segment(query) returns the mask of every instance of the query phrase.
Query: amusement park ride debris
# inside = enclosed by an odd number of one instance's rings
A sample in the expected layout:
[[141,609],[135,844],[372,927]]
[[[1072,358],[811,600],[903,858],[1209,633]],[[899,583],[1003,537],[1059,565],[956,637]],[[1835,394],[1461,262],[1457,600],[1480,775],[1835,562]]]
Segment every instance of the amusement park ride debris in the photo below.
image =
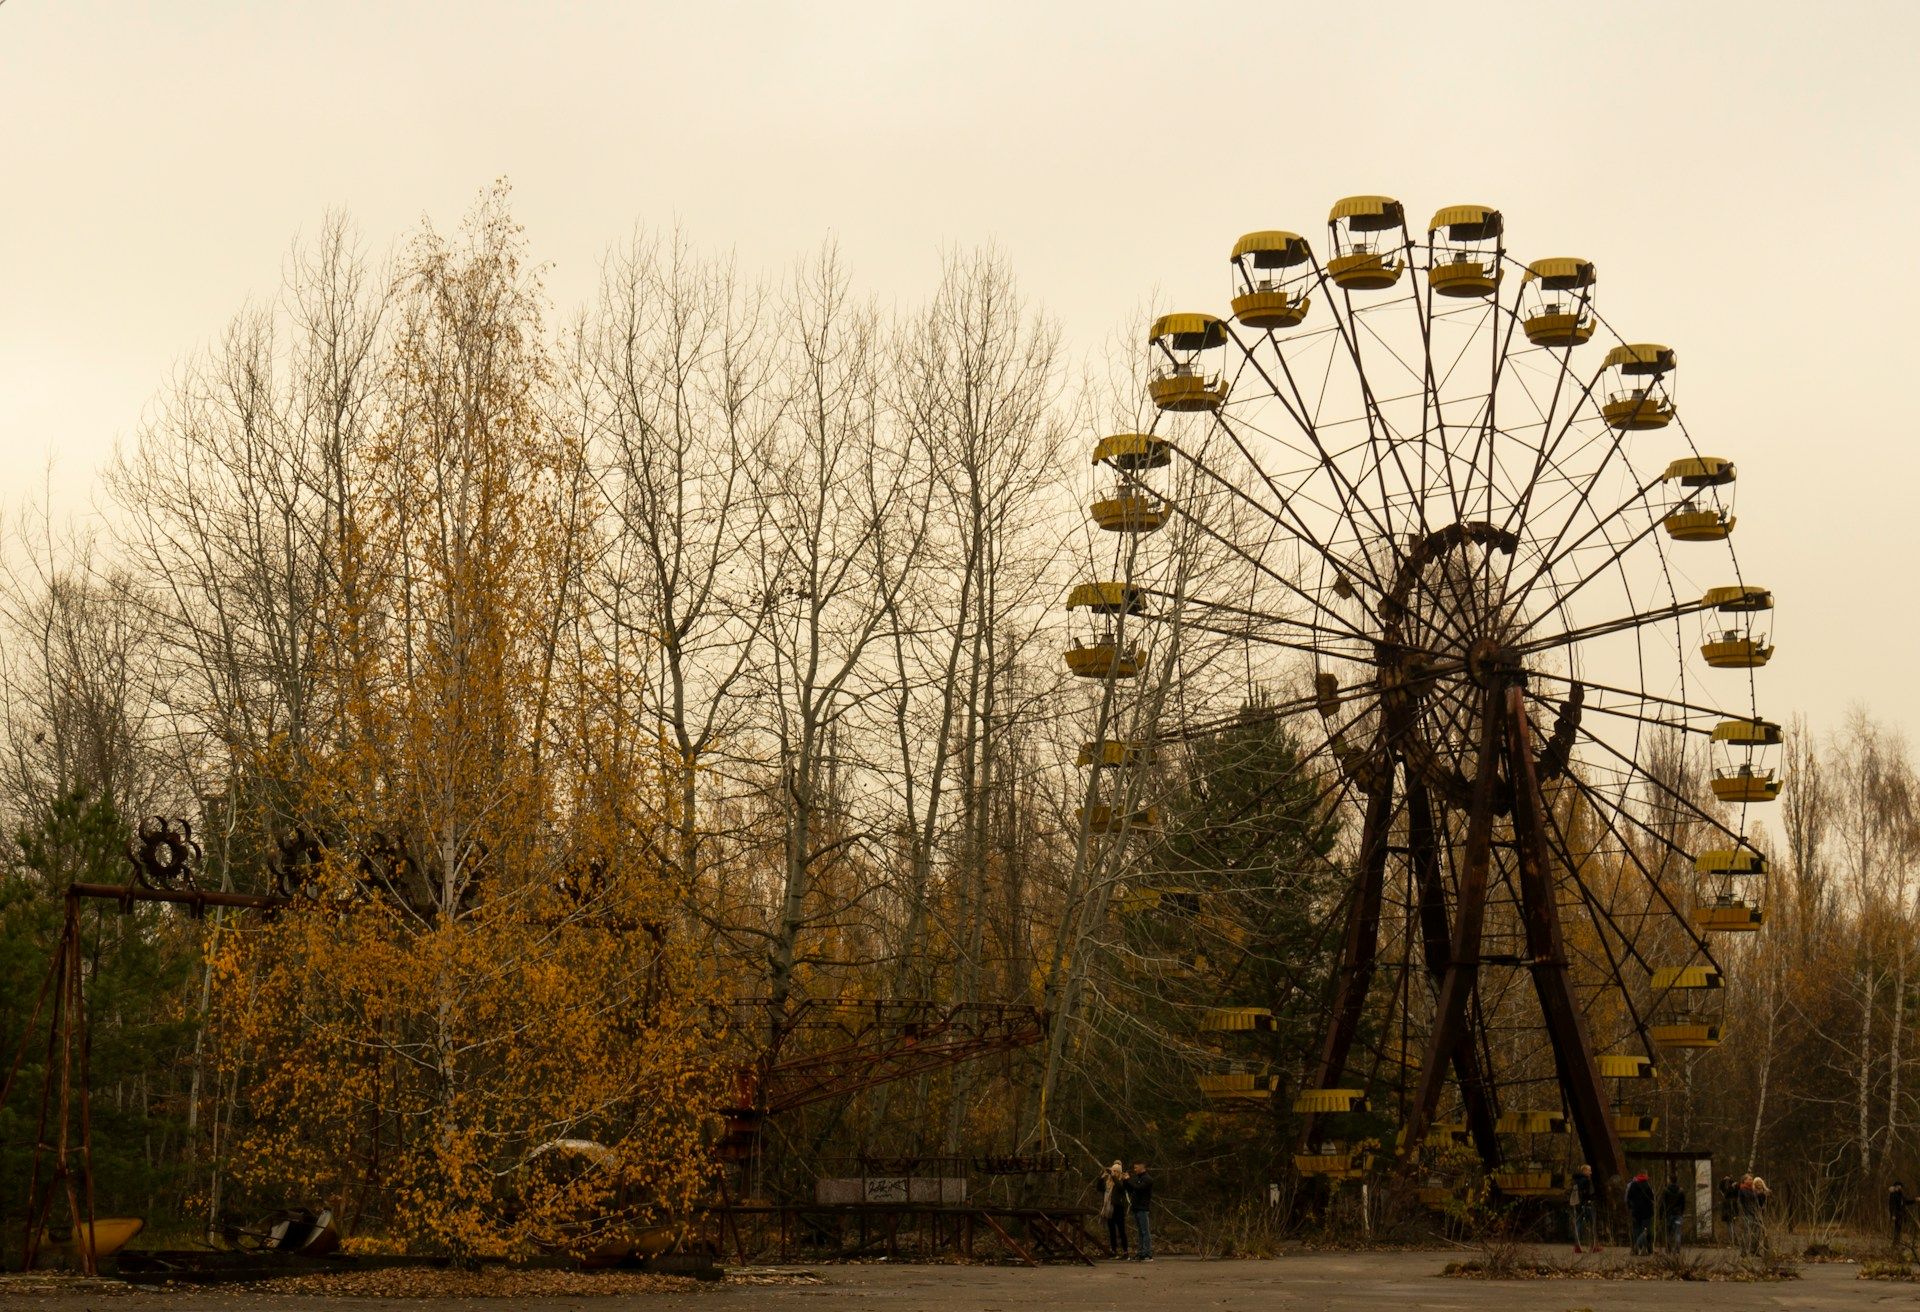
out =
[[1014,1051],[1043,1041],[1047,1032],[1046,1013],[1029,1005],[888,1000],[788,999],[751,998],[713,1009],[716,1027],[765,1032],[770,1037],[757,1063],[739,1072],[736,1102],[723,1111],[729,1127],[719,1153],[725,1160],[744,1160],[755,1151],[764,1121],[770,1116],[997,1053]]
[[[186,819],[154,817],[141,821],[126,853],[133,877],[124,885],[75,882],[66,891],[62,929],[49,970],[0,1093],[4,1105],[44,1011],[49,1017],[46,1066],[29,1181],[24,1265],[30,1269],[40,1254],[57,1250],[92,1275],[98,1262],[138,1233],[139,1220],[94,1219],[91,1106],[79,912],[83,901],[113,902],[124,915],[136,904],[180,905],[196,918],[215,908],[273,913],[322,896],[321,868],[327,845],[312,833],[297,828],[284,838],[271,865],[274,893],[248,894],[199,887],[201,850]],[[742,1025],[765,1038],[762,1054],[739,1074],[740,1105],[726,1110],[728,1133],[715,1150],[724,1161],[751,1157],[766,1117],[1040,1041],[1046,1034],[1046,1015],[1034,1006],[909,1001],[741,999],[713,1009],[719,1028]],[[338,904],[344,911],[384,896],[411,906],[418,900],[414,864],[402,844],[376,833]],[[329,1213],[277,1212],[253,1228],[228,1226],[228,1246],[320,1255],[339,1245]],[[596,903],[608,888],[607,867],[599,859],[561,874],[555,886],[578,907]],[[665,926],[599,914],[594,925],[664,936]],[[57,1230],[49,1225],[56,1198],[64,1200],[69,1224]],[[1018,1166],[1026,1159],[1004,1159],[1002,1167]]]
[[[155,817],[141,821],[127,854],[134,876],[127,886],[73,882],[66,892],[62,927],[49,970],[22,1034],[21,1046],[0,1088],[0,1105],[4,1105],[41,1016],[51,998],[43,1087],[29,1175],[23,1267],[30,1270],[52,1236],[50,1223],[56,1192],[66,1205],[70,1238],[61,1248],[89,1275],[96,1274],[98,1261],[138,1233],[140,1221],[94,1219],[89,1036],[86,1030],[79,909],[84,900],[112,901],[126,914],[136,902],[183,905],[197,918],[209,907],[270,910],[286,905],[286,898],[199,889],[195,876],[201,852],[187,820]],[[92,1235],[93,1243],[78,1242],[79,1235]]]

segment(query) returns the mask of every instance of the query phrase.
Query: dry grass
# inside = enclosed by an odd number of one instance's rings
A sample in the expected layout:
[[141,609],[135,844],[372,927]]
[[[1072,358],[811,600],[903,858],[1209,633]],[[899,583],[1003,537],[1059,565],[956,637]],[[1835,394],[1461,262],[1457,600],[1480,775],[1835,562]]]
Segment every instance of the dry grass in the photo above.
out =
[[1696,1250],[1657,1254],[1649,1259],[1603,1264],[1574,1263],[1542,1256],[1507,1238],[1483,1240],[1479,1256],[1447,1264],[1441,1275],[1458,1278],[1492,1280],[1610,1280],[1639,1281],[1772,1282],[1799,1278],[1798,1266],[1777,1256],[1744,1257]]

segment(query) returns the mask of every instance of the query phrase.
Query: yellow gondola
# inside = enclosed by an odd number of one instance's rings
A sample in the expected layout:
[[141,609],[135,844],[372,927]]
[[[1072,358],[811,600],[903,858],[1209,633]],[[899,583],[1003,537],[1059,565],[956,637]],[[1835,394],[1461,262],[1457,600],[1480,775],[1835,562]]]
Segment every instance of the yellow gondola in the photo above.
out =
[[1701,607],[1713,609],[1723,613],[1749,613],[1770,610],[1774,607],[1773,595],[1766,589],[1756,585],[1736,584],[1710,589],[1702,598]]
[[1198,1029],[1204,1033],[1266,1032],[1275,1029],[1275,1017],[1269,1009],[1257,1007],[1210,1008],[1202,1013]]
[[1373,1153],[1338,1143],[1329,1143],[1317,1152],[1295,1154],[1292,1159],[1296,1172],[1305,1176],[1319,1176],[1337,1180],[1362,1178],[1373,1165]]
[[1763,639],[1741,634],[1736,631],[1727,631],[1701,645],[1702,656],[1711,668],[1758,669],[1766,665],[1775,649]]
[[1780,724],[1762,719],[1730,719],[1719,722],[1712,731],[1711,740],[1738,746],[1778,746],[1784,741]]
[[1656,1072],[1655,1065],[1650,1057],[1630,1054],[1605,1054],[1596,1058],[1597,1073],[1603,1078],[1628,1079],[1652,1078]]
[[1783,780],[1776,778],[1772,769],[1757,773],[1751,765],[1744,763],[1731,773],[1717,773],[1711,782],[1712,791],[1718,800],[1729,803],[1761,803],[1775,801],[1783,788]]
[[1621,1138],[1630,1140],[1651,1138],[1657,1130],[1659,1118],[1655,1115],[1634,1113],[1617,1113],[1612,1116],[1613,1129]]
[[1711,903],[1693,907],[1689,912],[1692,923],[1703,932],[1750,932],[1759,930],[1764,925],[1764,910],[1733,896],[1723,896]]
[[90,1250],[94,1261],[113,1256],[144,1229],[144,1220],[140,1218],[98,1218],[90,1222],[56,1231],[51,1227],[43,1229],[38,1249],[40,1259],[57,1258],[72,1263],[82,1262]]
[[1208,369],[1203,362],[1204,355],[1221,347],[1226,342],[1226,329],[1217,317],[1196,312],[1162,315],[1151,326],[1148,340],[1159,351],[1157,371],[1149,378],[1148,394],[1160,410],[1179,412],[1216,410],[1226,401],[1227,384],[1223,374]]
[[1565,1133],[1567,1126],[1565,1116],[1558,1112],[1540,1111],[1511,1111],[1503,1114],[1497,1118],[1495,1128],[1497,1133],[1509,1135],[1556,1135]]
[[1091,461],[1096,464],[1105,463],[1116,469],[1130,471],[1164,467],[1170,463],[1173,447],[1166,439],[1149,434],[1133,433],[1119,433],[1102,438],[1095,447]]
[[1700,852],[1694,859],[1696,873],[1702,876],[1759,876],[1769,873],[1770,863],[1765,855],[1750,848],[1733,849],[1711,849]]
[[1157,497],[1138,492],[1122,490],[1112,496],[1095,501],[1091,508],[1092,518],[1099,528],[1109,531],[1140,533],[1152,532],[1163,526],[1169,517],[1168,505]]
[[1137,677],[1144,662],[1144,653],[1137,647],[1123,648],[1114,641],[1108,640],[1085,646],[1077,642],[1063,653],[1068,671],[1077,677],[1128,679]]
[[1652,975],[1652,989],[1656,994],[1671,990],[1700,991],[1720,990],[1724,985],[1724,979],[1717,966],[1692,964],[1683,966],[1669,966],[1656,968]]
[[1675,1022],[1650,1025],[1648,1029],[1649,1036],[1657,1046],[1680,1049],[1709,1049],[1717,1047],[1721,1041],[1721,1025],[1712,1023]]
[[1679,481],[1684,487],[1697,488],[1732,484],[1736,477],[1736,468],[1732,461],[1720,457],[1698,456],[1675,459],[1669,464],[1661,477],[1663,481]]
[[1586,293],[1595,281],[1594,265],[1588,261],[1572,257],[1554,257],[1533,262],[1528,266],[1522,284],[1535,295],[1522,320],[1522,329],[1531,344],[1543,347],[1567,347],[1583,344],[1592,338],[1596,322],[1592,314],[1588,312],[1586,295],[1569,296],[1570,293]]
[[1070,590],[1066,604],[1067,609],[1087,609],[1099,614],[1117,614],[1140,615],[1146,611],[1144,594],[1141,589],[1122,581],[1101,581],[1078,584]]
[[1311,306],[1304,269],[1312,255],[1305,238],[1285,230],[1267,230],[1245,234],[1235,243],[1230,258],[1240,276],[1230,305],[1235,319],[1250,328],[1265,330],[1293,328],[1304,320]]
[[1567,1188],[1563,1174],[1547,1169],[1494,1170],[1490,1175],[1492,1182],[1505,1194],[1516,1197],[1563,1197]]
[[1393,198],[1375,195],[1361,195],[1340,199],[1328,213],[1332,253],[1326,271],[1336,285],[1347,290],[1380,290],[1392,287],[1398,280],[1404,267],[1398,250],[1387,246],[1374,235],[1398,228],[1404,233],[1405,220],[1403,206]]
[[1671,512],[1663,519],[1663,528],[1673,540],[1685,542],[1720,541],[1729,537],[1737,520],[1722,509],[1710,508],[1697,508],[1687,505]]
[[1368,1110],[1368,1102],[1363,1089],[1329,1089],[1303,1090],[1293,1099],[1292,1110],[1297,1114],[1342,1114]]
[[1078,764],[1083,767],[1092,766],[1111,767],[1134,766],[1149,763],[1153,758],[1153,750],[1144,743],[1125,741],[1107,741],[1081,744],[1078,754]]
[[[1483,205],[1454,205],[1436,211],[1428,226],[1429,260],[1428,281],[1432,293],[1461,299],[1490,296],[1498,289],[1503,273],[1501,240],[1504,222],[1499,211]],[[1435,239],[1444,233],[1444,240]]]
[[1656,392],[1652,387],[1674,369],[1677,357],[1671,348],[1658,344],[1642,343],[1617,346],[1605,358],[1602,369],[1615,370],[1621,383],[1610,391],[1601,408],[1607,424],[1618,430],[1631,431],[1655,429],[1667,426],[1673,420],[1674,408],[1664,391]]
[[1151,806],[1130,812],[1121,811],[1104,803],[1076,809],[1076,819],[1085,823],[1089,832],[1106,834],[1123,832],[1129,830],[1148,830],[1157,828],[1160,821],[1159,809]]

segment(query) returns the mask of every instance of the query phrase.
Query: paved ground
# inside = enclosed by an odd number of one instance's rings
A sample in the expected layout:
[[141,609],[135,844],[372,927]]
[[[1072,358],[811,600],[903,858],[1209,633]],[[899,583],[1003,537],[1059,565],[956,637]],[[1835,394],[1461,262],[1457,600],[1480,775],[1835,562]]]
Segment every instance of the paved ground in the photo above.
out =
[[1211,1261],[1165,1257],[1151,1264],[1110,1263],[1094,1269],[867,1265],[812,1267],[819,1282],[742,1286],[643,1297],[432,1301],[322,1298],[233,1292],[0,1294],[0,1307],[66,1312],[100,1309],[118,1312],[233,1312],[239,1308],[266,1308],[278,1312],[400,1312],[527,1309],[531,1312],[613,1312],[617,1309],[674,1312],[817,1312],[845,1308],[863,1312],[1042,1312],[1357,1312],[1362,1309],[1523,1309],[1527,1312],[1711,1312],[1715,1309],[1920,1309],[1920,1286],[1857,1281],[1852,1264],[1806,1265],[1797,1281],[1761,1284],[1572,1280],[1492,1282],[1440,1278],[1437,1274],[1451,1253],[1298,1254],[1268,1261]]

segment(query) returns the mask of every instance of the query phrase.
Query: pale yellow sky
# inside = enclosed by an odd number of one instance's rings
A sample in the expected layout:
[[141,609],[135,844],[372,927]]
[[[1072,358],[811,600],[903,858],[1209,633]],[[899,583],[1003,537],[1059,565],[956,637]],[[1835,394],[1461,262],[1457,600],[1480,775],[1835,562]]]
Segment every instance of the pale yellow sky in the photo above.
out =
[[1421,4],[644,4],[101,2],[5,0],[0,17],[0,493],[12,506],[52,459],[59,504],[84,508],[94,473],[174,366],[249,298],[271,295],[290,239],[344,205],[381,248],[425,214],[451,224],[485,182],[505,173],[563,310],[585,298],[601,249],[636,225],[672,226],[772,273],[831,232],[869,292],[909,302],[932,283],[942,245],[997,240],[1079,350],[1094,350],[1156,286],[1172,308],[1220,308],[1227,247],[1242,230],[1278,225],[1320,237],[1331,200],[1361,190],[1399,195],[1412,217],[1463,200],[1500,206],[1517,256],[1580,254],[1598,263],[1600,309],[1623,334],[1676,346],[1680,405],[1696,441],[1739,462],[1741,570],[1778,593],[1780,653],[1762,677],[1762,712],[1832,726],[1856,699],[1912,732],[1920,729],[1920,693],[1909,673],[1920,636],[1907,580],[1919,551],[1914,356],[1920,273],[1909,230],[1920,183],[1915,57],[1920,7],[1902,3]]

